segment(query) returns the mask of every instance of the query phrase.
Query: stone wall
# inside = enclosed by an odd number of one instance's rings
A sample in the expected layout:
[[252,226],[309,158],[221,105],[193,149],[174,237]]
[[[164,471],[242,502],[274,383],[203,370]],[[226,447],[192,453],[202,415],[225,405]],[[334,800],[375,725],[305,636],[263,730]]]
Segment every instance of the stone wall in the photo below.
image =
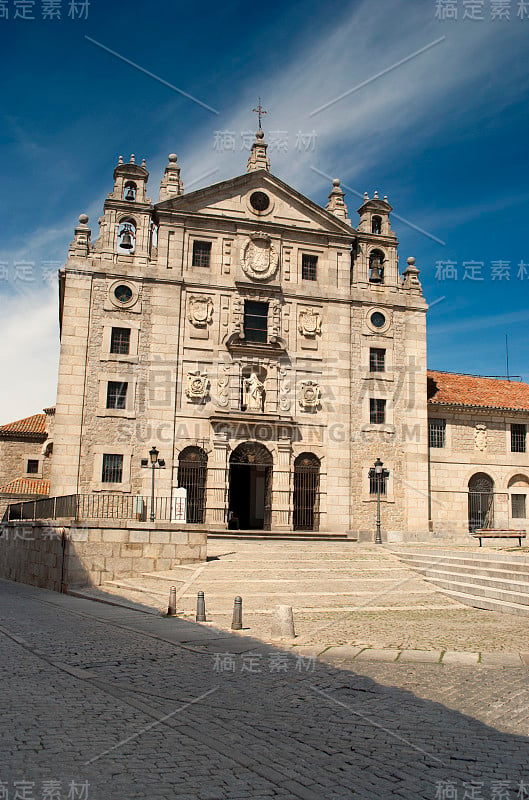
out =
[[168,523],[145,523],[102,520],[72,525],[70,521],[49,523],[44,521],[2,524],[0,540],[0,577],[57,591],[61,591],[61,581],[65,589],[77,586],[97,586],[107,580],[137,577],[146,572],[172,569],[181,564],[205,561],[207,548],[207,532],[198,526],[180,526]]

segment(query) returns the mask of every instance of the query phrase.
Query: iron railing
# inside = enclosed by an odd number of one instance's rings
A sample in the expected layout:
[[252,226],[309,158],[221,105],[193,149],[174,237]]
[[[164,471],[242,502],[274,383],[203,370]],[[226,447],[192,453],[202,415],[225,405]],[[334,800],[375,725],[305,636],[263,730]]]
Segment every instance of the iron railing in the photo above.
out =
[[[103,519],[146,521],[151,520],[152,502],[150,497],[121,494],[80,494],[58,497],[53,497],[13,504],[9,505],[4,515],[4,521],[72,519],[76,521],[84,520]],[[175,521],[174,499],[168,497],[155,497],[154,502],[154,519],[160,521]],[[196,521],[190,518],[188,513],[188,521]]]
[[470,491],[468,494],[468,517],[469,531],[472,532],[478,529],[490,529],[494,528],[494,492],[476,492]]

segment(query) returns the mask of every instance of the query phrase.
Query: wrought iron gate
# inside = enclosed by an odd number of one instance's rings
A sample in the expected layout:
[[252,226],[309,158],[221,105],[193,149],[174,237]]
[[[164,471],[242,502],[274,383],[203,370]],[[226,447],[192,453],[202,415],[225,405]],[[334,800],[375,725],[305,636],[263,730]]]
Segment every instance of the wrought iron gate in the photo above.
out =
[[494,496],[492,492],[482,492],[470,491],[468,495],[468,509],[469,529],[471,532],[477,529],[489,529],[494,527]]
[[319,530],[320,462],[314,454],[300,454],[296,460],[294,466],[293,513],[293,526],[295,530]]
[[187,523],[204,523],[205,514],[207,459],[205,451],[197,447],[187,447],[179,454],[178,481],[178,486],[187,489]]

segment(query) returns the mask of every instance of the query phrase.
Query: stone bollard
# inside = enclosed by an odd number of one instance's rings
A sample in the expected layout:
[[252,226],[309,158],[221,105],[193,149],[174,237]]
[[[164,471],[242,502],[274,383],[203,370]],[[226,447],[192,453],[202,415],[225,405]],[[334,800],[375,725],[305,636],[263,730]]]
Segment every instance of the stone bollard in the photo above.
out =
[[271,638],[276,641],[293,640],[296,636],[295,632],[292,607],[284,605],[279,605],[276,609],[273,619],[272,625]]
[[177,612],[176,607],[176,587],[171,587],[170,589],[169,602],[167,616],[176,616]]
[[199,591],[197,595],[196,622],[206,622],[206,617],[205,602],[204,591]]
[[242,598],[238,595],[234,600],[233,616],[232,620],[231,629],[234,630],[241,630],[243,626],[242,625]]

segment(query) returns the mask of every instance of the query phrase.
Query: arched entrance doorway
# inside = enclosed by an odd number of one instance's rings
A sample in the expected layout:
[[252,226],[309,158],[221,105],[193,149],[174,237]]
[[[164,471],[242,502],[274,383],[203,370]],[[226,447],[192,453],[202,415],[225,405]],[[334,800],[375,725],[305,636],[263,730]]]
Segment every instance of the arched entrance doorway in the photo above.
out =
[[204,523],[206,491],[207,455],[202,448],[190,446],[180,451],[178,462],[178,486],[187,489],[187,523]]
[[228,519],[230,527],[244,529],[270,529],[271,523],[271,505],[272,471],[273,460],[271,454],[264,445],[256,442],[246,442],[239,445],[231,454],[230,461]]
[[293,513],[293,526],[295,530],[319,530],[319,500],[320,478],[320,459],[312,453],[302,453],[295,459],[294,468]]
[[494,527],[494,496],[493,494],[494,482],[490,476],[485,473],[480,472],[473,475],[469,481],[468,488],[468,509],[469,529],[471,532],[477,529],[490,528]]

